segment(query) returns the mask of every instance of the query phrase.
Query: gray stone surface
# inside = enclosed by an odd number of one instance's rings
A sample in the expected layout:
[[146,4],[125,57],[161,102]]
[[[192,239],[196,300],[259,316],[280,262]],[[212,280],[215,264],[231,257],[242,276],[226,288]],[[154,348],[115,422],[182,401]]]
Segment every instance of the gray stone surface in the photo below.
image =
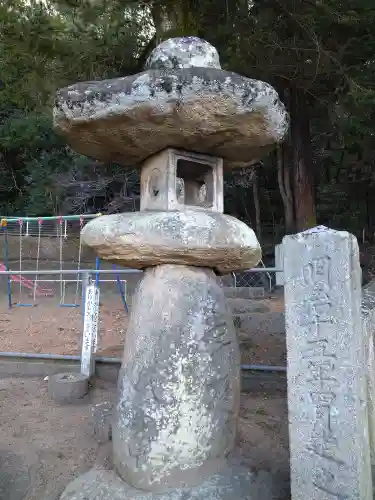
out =
[[184,210],[188,207],[223,212],[224,208],[223,159],[207,155],[199,155],[195,153],[183,151],[173,148],[167,148],[144,161],[141,170],[141,190],[140,210]]
[[280,488],[274,486],[272,475],[266,472],[253,473],[246,469],[239,466],[235,466],[222,472],[207,478],[200,485],[189,488],[179,488],[160,493],[152,493],[132,488],[119,478],[114,472],[97,469],[92,470],[78,478],[67,487],[60,500],[183,500],[282,500]]
[[373,468],[375,467],[375,356],[374,349],[375,327],[375,292],[373,283],[369,283],[362,291],[362,321],[363,333],[366,344],[366,349],[367,383],[368,403],[369,425],[369,429],[371,452],[371,460]]
[[284,255],[286,324],[288,357],[288,395],[292,499],[327,500],[331,498],[366,500],[372,499],[372,487],[367,407],[365,342],[361,326],[361,273],[357,240],[351,234],[320,227],[283,239]]
[[64,373],[60,373],[49,376],[48,383],[48,394],[55,402],[62,403],[72,403],[79,399],[83,398],[88,393],[88,378],[86,375],[79,373],[68,372]]
[[101,216],[87,223],[81,233],[83,243],[94,249],[100,257],[124,266],[140,269],[162,264],[176,264],[214,268],[222,274],[238,269],[244,269],[257,265],[261,257],[261,248],[253,230],[242,222],[228,215],[210,211],[189,209],[182,211],[148,211],[108,215]]
[[162,491],[166,488],[197,484],[223,466],[223,461],[234,445],[239,407],[240,385],[240,353],[231,315],[218,279],[211,270],[183,266],[165,265],[147,270],[133,299],[133,306],[128,327],[122,367],[119,378],[119,398],[113,422],[112,433],[115,466],[123,479],[134,487],[154,491]]
[[196,37],[188,36],[190,37],[179,37],[169,39],[159,44],[151,53],[146,62],[145,69],[168,70],[192,68],[193,67],[203,67],[221,69],[219,55],[215,47],[206,41]]
[[92,409],[92,413],[93,433],[98,442],[102,444],[107,442],[112,439],[112,423],[113,409],[114,405],[110,402],[104,402],[95,405]]
[[259,312],[252,312],[254,313],[234,314],[234,323],[236,328],[244,330],[248,332],[251,337],[252,333],[264,332],[266,334],[278,334],[285,335],[285,314],[281,312],[269,312],[265,313]]
[[[149,67],[163,69],[149,69],[136,75],[101,81],[78,83],[58,91],[54,111],[54,122],[56,129],[64,135],[71,146],[78,152],[105,162],[113,162],[128,166],[138,165],[151,156],[168,147],[173,147],[224,158],[224,167],[241,167],[263,156],[271,146],[283,140],[288,128],[288,115],[275,90],[265,82],[254,80],[220,69],[212,47],[210,55],[200,49],[208,47],[205,42],[190,38],[187,43],[183,40],[163,43],[150,57]],[[177,69],[168,69],[174,65]]]
[[0,500],[22,500],[24,499],[31,482],[30,475],[30,471],[22,456],[12,453],[10,450],[0,449]]

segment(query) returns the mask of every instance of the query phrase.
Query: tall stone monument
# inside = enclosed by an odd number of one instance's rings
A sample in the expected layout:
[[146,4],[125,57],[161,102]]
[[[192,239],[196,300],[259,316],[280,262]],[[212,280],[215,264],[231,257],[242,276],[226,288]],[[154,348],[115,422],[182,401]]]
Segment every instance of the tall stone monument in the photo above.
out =
[[373,281],[371,282],[362,289],[362,302],[361,306],[362,314],[362,330],[366,344],[366,355],[367,381],[368,403],[369,429],[371,456],[371,462],[373,474],[373,485],[374,487],[375,469],[375,351],[374,347],[375,335],[375,294]]
[[257,476],[235,464],[231,458],[235,442],[240,392],[240,358],[237,338],[218,275],[249,268],[260,262],[261,250],[254,232],[243,223],[223,213],[223,170],[244,166],[264,153],[273,144],[282,140],[288,125],[287,115],[274,89],[267,84],[221,70],[217,49],[201,39],[189,37],[167,40],[152,52],[142,74],[98,82],[80,83],[59,91],[54,112],[55,125],[77,151],[104,161],[141,168],[141,211],[101,217],[85,226],[82,240],[103,258],[128,267],[144,269],[144,275],[133,298],[118,386],[118,399],[112,429],[114,470],[110,472],[96,469],[79,478],[66,488],[61,500],[114,500],[136,498],[140,500],[235,500],[273,498],[267,481],[260,484]]
[[362,331],[361,304],[361,274],[358,245],[355,237],[347,232],[330,230],[324,226],[283,238],[285,285],[285,304],[288,362],[288,393],[292,499],[327,500],[333,499],[368,500],[373,498],[372,488],[367,397],[367,353],[368,341]]

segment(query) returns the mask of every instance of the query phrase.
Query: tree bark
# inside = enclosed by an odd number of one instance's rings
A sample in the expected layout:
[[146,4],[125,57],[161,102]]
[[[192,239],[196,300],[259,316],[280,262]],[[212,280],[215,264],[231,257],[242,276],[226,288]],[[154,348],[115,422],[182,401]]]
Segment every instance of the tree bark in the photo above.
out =
[[259,194],[258,178],[257,174],[254,169],[252,178],[253,182],[252,184],[253,198],[255,213],[255,220],[256,234],[259,242],[261,243],[262,236],[261,225],[261,212]]
[[294,233],[295,229],[295,224],[293,200],[293,193],[291,187],[291,170],[288,156],[286,153],[287,144],[285,143],[277,147],[277,161],[278,183],[280,192],[284,207],[285,233],[290,234]]
[[165,34],[172,29],[174,24],[172,18],[171,12],[167,10],[166,6],[159,2],[153,2],[150,9],[155,29],[155,45],[157,45],[163,41]]
[[314,174],[311,143],[310,126],[310,122],[308,110],[308,104],[306,95],[301,89],[291,88],[290,93],[291,134],[291,142],[293,153],[293,177],[294,207],[296,227],[296,231],[302,231],[312,227],[316,226],[316,216],[314,194]]

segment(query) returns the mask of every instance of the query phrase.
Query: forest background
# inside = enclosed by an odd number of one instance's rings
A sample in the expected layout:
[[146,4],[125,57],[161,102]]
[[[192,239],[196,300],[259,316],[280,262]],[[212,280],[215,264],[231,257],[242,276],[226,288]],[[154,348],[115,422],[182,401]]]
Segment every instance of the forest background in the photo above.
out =
[[375,118],[375,5],[372,0],[177,0],[126,1],[122,0],[74,0],[38,1],[0,0],[0,215],[50,215],[95,212],[111,213],[137,209],[139,205],[139,170],[102,164],[72,151],[52,129],[52,111],[56,89],[79,81],[96,80],[128,75],[141,71],[148,54],[160,41],[173,36],[194,35],[204,38],[217,47],[223,68],[269,82],[277,89],[291,116],[290,132],[285,142],[260,163],[225,176],[225,211],[249,223],[255,230],[263,245],[272,247],[283,235],[311,227],[317,223],[351,231],[363,242],[373,243],[375,230],[375,171],[374,166]]

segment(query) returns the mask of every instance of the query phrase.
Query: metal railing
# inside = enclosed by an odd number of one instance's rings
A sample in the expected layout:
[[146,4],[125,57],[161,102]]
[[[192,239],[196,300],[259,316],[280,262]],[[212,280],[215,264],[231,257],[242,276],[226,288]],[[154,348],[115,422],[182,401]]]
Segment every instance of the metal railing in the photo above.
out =
[[[96,270],[92,269],[57,270],[39,270],[38,273],[34,270],[18,270],[0,271],[0,275],[8,276],[15,275],[36,275],[73,274],[82,275],[82,281],[86,287],[90,283],[95,280],[98,275],[105,275],[110,274],[122,275],[140,273],[144,272],[136,269],[125,268],[127,269],[117,269],[113,270],[107,269]],[[58,359],[64,360],[81,359],[80,356],[30,353],[0,352],[0,358],[40,359],[47,359],[51,360]],[[263,365],[247,365],[241,365],[241,370],[271,372],[286,372],[286,368],[281,366]],[[257,268],[249,269],[248,272],[258,273],[279,272],[283,272],[283,269],[269,268]],[[105,358],[105,361],[113,363],[121,363],[121,359],[117,358]],[[99,359],[104,361],[104,357]]]
[[41,223],[41,236],[46,237],[60,237],[61,233],[65,238],[71,235],[78,236],[82,228],[82,224],[101,215],[100,212],[96,214],[73,215],[61,216],[22,217],[14,217],[0,216],[0,220],[3,226],[6,225],[6,230],[9,235],[13,235],[26,237],[31,236],[39,236],[39,227]]
[[[127,274],[144,273],[139,269],[133,269],[129,268],[121,269],[116,268],[116,269],[60,269],[40,269],[39,271],[27,269],[20,271],[21,270],[9,271],[0,271],[0,275],[8,276],[12,274],[20,275],[43,274],[89,274],[89,275],[93,274],[94,276],[98,274]],[[278,269],[275,267],[255,267],[244,272],[255,273],[266,273],[268,272],[281,273],[284,271],[282,269]]]
[[280,271],[275,268],[266,268],[263,262],[264,261],[260,261],[260,266],[254,269],[258,270],[250,269],[245,271],[232,274],[234,279],[234,287],[261,287],[268,291],[268,292],[272,291],[275,281],[274,273]]

